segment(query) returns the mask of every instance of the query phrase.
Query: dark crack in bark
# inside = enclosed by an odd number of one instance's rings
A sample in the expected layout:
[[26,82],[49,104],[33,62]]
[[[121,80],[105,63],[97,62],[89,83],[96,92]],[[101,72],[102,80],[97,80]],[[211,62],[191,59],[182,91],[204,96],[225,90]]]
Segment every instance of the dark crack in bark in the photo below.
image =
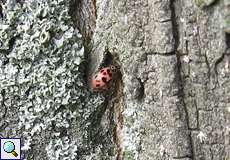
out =
[[139,81],[140,86],[139,91],[139,96],[138,94],[137,98],[139,101],[143,99],[145,95],[143,94],[145,93],[144,82],[141,82],[143,81],[139,78],[136,79]]
[[5,96],[6,92],[5,89],[2,89],[1,92],[2,99],[1,106],[2,110],[1,108],[1,118],[2,120],[5,116],[7,112],[7,108],[5,104],[5,99],[6,101]]
[[228,50],[230,50],[230,33],[225,33],[225,38],[227,49]]
[[[177,56],[177,73],[178,79],[179,95],[178,95],[180,99],[185,113],[186,120],[185,124],[186,122],[186,129],[190,130],[189,127],[189,116],[186,104],[184,100],[185,100],[184,85],[184,80],[181,74],[182,73],[181,68],[182,67],[181,64],[180,57],[178,53],[176,54]],[[192,144],[192,139],[191,134],[190,132],[188,136],[189,140],[190,146],[191,155],[190,155],[185,156],[193,159],[194,159],[194,157],[193,148],[194,148]]]
[[[180,42],[179,31],[179,25],[177,21],[178,18],[176,14],[175,8],[174,4],[175,5],[176,0],[171,0],[170,6],[172,14],[171,17],[172,19],[173,35],[175,42],[174,46],[175,52],[177,59],[177,70],[176,68],[177,74],[176,72],[178,80],[179,81],[177,81],[179,89],[178,94],[180,100],[182,104],[184,112],[185,112],[186,123],[186,127],[185,129],[189,130],[189,121],[188,112],[185,101],[184,85],[185,81],[183,77],[182,76],[182,66],[180,58],[180,54],[177,50],[178,47]],[[192,141],[191,133],[190,132],[188,136],[190,145],[190,151],[191,155],[186,155],[182,157],[176,157],[177,159],[190,158],[194,159],[194,157]]]
[[3,14],[1,2],[0,4],[0,19],[3,19]]
[[177,22],[177,18],[174,3],[175,5],[176,0],[171,0],[170,2],[171,14],[172,26],[174,41],[175,39],[174,46],[174,50],[176,51],[179,45],[179,31],[178,27],[179,27]]
[[94,32],[95,26],[96,25],[97,13],[96,0],[72,0],[72,2],[70,5],[70,14],[77,27],[80,31],[83,36],[85,43],[86,47],[90,43],[92,36]]
[[221,53],[223,54],[215,61],[214,66],[215,80],[216,80],[215,84],[215,88],[214,89],[218,86],[219,86],[218,74],[219,74],[217,70],[219,65],[223,60],[225,56],[225,53]]

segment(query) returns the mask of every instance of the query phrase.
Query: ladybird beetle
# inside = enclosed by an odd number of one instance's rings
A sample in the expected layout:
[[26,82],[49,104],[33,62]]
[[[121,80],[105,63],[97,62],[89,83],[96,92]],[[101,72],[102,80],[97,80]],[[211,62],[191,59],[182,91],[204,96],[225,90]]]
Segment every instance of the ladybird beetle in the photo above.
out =
[[110,81],[114,78],[114,74],[116,73],[117,69],[114,65],[110,65],[110,66],[103,68],[98,72],[96,73],[92,79],[92,85],[93,91],[106,90]]

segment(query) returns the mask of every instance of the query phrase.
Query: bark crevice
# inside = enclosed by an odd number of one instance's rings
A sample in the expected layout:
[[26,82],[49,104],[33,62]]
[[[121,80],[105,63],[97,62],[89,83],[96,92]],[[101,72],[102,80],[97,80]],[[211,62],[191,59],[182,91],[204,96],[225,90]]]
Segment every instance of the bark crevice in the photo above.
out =
[[[189,142],[190,148],[190,154],[192,155],[186,155],[178,157],[174,157],[174,159],[192,158],[193,159],[194,157],[192,141],[191,134],[189,128],[189,116],[187,108],[185,101],[185,94],[184,92],[185,80],[183,77],[182,72],[181,56],[179,50],[178,52],[178,47],[180,43],[179,30],[180,30],[178,22],[179,17],[177,17],[175,7],[176,0],[171,0],[170,6],[171,10],[172,26],[174,41],[175,41],[174,48],[175,49],[174,53],[176,54],[177,60],[177,64],[176,75],[178,79],[177,78],[178,92],[178,97],[181,102],[182,108],[183,106],[183,111],[185,115],[186,125],[185,124],[185,129],[189,131],[188,137],[187,137]],[[176,6],[179,7],[181,6]]]

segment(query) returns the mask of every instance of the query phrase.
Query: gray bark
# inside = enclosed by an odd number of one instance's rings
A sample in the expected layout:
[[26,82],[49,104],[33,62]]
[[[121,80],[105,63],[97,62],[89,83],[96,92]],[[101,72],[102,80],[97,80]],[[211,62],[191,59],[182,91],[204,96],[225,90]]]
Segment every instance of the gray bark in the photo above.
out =
[[[0,137],[21,137],[23,142],[23,155],[27,160],[58,159],[102,160],[106,159],[129,160],[170,160],[174,159],[189,160],[230,160],[230,73],[230,13],[228,0],[166,0],[162,1],[156,0],[96,0],[67,0],[41,1],[31,0],[25,1],[5,0],[0,2],[0,104]],[[92,75],[102,67],[111,63],[119,65],[120,71],[108,91],[96,93],[91,91],[90,82]]]

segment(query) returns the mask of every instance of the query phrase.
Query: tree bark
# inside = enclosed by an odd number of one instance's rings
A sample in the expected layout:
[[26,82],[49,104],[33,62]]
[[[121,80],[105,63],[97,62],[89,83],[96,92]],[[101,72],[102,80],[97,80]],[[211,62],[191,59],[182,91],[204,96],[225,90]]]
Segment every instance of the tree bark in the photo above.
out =
[[[40,0],[19,1],[15,0],[5,0],[0,2],[0,108],[0,137],[21,137],[23,144],[23,155],[27,160],[58,159],[102,160],[106,159],[129,160],[170,160],[174,159],[189,160],[229,160],[230,156],[230,61],[230,4],[228,0],[163,0],[111,0],[56,0],[52,1]],[[119,68],[119,72],[108,90],[101,92],[92,92],[90,84],[91,79],[95,72],[110,64],[116,64]]]

